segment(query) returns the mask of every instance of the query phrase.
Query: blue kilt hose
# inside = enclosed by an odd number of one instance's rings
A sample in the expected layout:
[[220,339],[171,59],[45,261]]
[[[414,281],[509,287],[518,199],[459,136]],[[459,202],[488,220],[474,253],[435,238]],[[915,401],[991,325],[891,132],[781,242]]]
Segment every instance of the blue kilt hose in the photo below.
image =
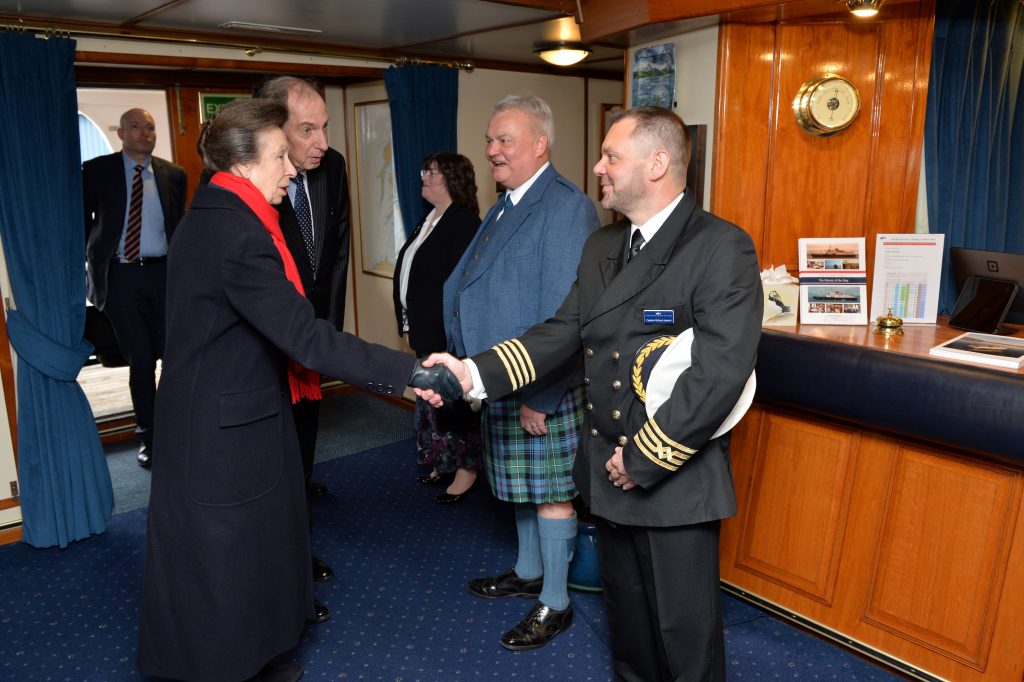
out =
[[482,421],[485,470],[493,493],[500,500],[521,503],[543,503],[568,502],[577,495],[572,479],[572,471],[584,418],[584,390],[581,385],[568,391],[554,414],[548,416],[546,422],[547,434],[543,436],[532,436],[522,428],[520,417],[521,400],[518,393],[502,400],[488,401]]

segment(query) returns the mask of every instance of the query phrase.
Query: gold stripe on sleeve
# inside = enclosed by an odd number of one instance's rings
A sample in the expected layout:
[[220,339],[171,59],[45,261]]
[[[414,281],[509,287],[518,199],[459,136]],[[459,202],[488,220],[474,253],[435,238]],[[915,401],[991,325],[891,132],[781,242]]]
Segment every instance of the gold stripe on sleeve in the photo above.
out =
[[519,366],[506,348],[504,342],[492,348],[494,349],[506,370],[513,391],[518,390],[524,383],[524,377]]

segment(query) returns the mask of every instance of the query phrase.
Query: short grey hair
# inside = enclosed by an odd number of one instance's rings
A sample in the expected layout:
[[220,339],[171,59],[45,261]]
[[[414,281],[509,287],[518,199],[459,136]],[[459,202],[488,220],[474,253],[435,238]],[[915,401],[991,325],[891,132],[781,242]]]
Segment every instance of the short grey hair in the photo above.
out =
[[547,103],[542,99],[531,93],[525,93],[518,95],[508,95],[493,106],[492,116],[501,112],[513,109],[519,110],[526,114],[533,120],[538,131],[546,136],[548,149],[552,148],[554,144],[554,124],[552,111]]
[[657,148],[662,147],[667,150],[671,158],[671,165],[676,177],[685,181],[691,154],[691,136],[685,123],[677,114],[666,108],[654,106],[642,106],[631,109],[617,112],[610,119],[611,126],[623,120],[635,120],[635,126],[631,137],[645,154],[649,154]]

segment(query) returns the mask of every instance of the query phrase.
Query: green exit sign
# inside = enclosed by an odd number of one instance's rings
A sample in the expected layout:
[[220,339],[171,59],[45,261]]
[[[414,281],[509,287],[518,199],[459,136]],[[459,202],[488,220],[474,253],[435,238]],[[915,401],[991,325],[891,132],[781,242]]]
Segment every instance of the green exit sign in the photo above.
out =
[[238,99],[246,99],[250,96],[241,94],[213,94],[199,93],[199,105],[200,123],[204,123],[210,119],[224,105]]

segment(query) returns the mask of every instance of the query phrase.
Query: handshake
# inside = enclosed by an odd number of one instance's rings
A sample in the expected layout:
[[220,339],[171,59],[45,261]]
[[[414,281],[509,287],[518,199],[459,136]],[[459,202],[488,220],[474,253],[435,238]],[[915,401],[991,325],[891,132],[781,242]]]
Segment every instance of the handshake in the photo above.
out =
[[462,398],[466,392],[472,388],[472,380],[465,364],[448,354],[433,354],[424,360],[417,360],[407,385],[415,390],[416,395],[430,403],[434,407],[440,407],[445,404],[452,403]]

